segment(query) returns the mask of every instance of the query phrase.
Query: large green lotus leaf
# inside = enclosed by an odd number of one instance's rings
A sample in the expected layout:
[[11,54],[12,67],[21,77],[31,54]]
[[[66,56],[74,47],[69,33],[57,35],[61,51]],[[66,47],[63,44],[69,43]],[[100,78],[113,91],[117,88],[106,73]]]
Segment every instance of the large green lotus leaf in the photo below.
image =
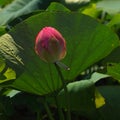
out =
[[[62,87],[60,77],[59,77],[55,67],[54,64],[50,64],[46,63],[43,61],[35,54],[34,47],[35,38],[37,34],[42,28],[46,26],[50,26],[54,27],[61,32],[65,39],[66,39],[67,45],[67,54],[65,58],[60,62],[62,62],[70,67],[70,70],[68,71],[61,69],[65,80],[73,80],[83,71],[89,66],[103,58],[109,54],[112,50],[118,46],[119,42],[118,38],[110,29],[103,25],[99,23],[95,20],[89,17],[79,13],[72,12],[43,12],[30,18],[19,24],[12,30],[10,32],[17,45],[21,46],[23,49],[20,54],[21,59],[24,64],[24,70],[22,74],[16,79],[12,85],[12,87],[25,91],[41,95],[47,94],[52,92]],[[17,73],[20,71],[16,71]]]
[[119,57],[120,50],[120,46],[115,49],[103,60],[102,61],[103,64],[110,63],[119,63],[120,61],[120,55]]
[[59,11],[57,12],[64,11],[71,11],[68,9],[63,5],[59,3],[55,2],[51,2],[50,6],[45,10],[48,11]]

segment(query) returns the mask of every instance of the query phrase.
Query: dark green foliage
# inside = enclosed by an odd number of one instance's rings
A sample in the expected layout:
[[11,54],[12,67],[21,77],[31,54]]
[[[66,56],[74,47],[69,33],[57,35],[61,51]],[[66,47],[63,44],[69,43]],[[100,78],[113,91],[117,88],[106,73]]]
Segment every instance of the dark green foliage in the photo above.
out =
[[[41,120],[49,120],[48,116],[43,105],[45,101],[45,97],[55,119],[58,120],[57,106],[54,98],[57,93],[59,105],[65,115],[66,111],[65,93],[59,76],[54,65],[55,64],[44,63],[36,54],[34,48],[36,35],[44,26],[51,26],[56,28],[65,38],[67,45],[67,53],[65,58],[61,62],[70,67],[69,71],[61,69],[63,76],[68,84],[67,84],[70,100],[70,105],[72,116],[72,120],[80,120],[78,119],[87,120],[115,120],[120,119],[119,111],[120,111],[119,101],[120,92],[119,94],[120,72],[120,43],[119,39],[120,35],[120,26],[119,1],[99,0],[92,0],[91,2],[83,1],[68,4],[63,0],[16,0],[7,6],[6,5],[12,0],[5,1],[1,0],[0,3],[1,8],[0,9],[0,46],[0,120]],[[99,73],[86,72],[85,70],[96,64],[98,67],[102,68]],[[80,73],[86,73],[82,76]],[[21,91],[12,90],[14,89],[20,90]]]

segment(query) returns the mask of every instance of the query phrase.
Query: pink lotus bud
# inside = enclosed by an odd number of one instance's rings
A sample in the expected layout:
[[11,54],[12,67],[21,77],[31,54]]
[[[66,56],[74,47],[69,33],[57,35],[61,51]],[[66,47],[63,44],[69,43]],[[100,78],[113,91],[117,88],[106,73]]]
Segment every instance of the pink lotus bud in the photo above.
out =
[[66,43],[64,38],[63,37],[55,28],[51,27],[44,27],[38,34],[36,38],[35,45],[35,50],[37,54],[38,54],[41,59],[47,62],[51,62],[53,63],[60,60],[64,58],[66,54]]

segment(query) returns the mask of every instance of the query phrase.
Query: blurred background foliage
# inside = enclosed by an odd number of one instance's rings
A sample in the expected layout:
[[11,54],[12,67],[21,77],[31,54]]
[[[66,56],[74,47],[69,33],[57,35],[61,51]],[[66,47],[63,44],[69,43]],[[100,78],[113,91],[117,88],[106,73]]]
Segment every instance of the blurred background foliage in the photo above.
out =
[[[92,56],[91,59],[86,60],[86,66],[80,66],[79,59],[74,62],[72,68],[74,71],[69,78],[74,79],[74,82],[68,84],[68,87],[71,99],[70,100],[72,112],[72,119],[80,120],[78,119],[87,120],[116,120],[120,119],[120,113],[119,115],[120,107],[120,49],[119,39],[120,35],[120,0],[0,0],[0,68],[0,120],[38,120],[40,115],[42,120],[47,120],[48,116],[45,111],[43,104],[43,100],[42,95],[46,95],[48,103],[51,109],[56,120],[58,119],[56,104],[51,94],[55,91],[61,89],[61,83],[56,83],[56,80],[52,83],[47,79],[47,84],[51,86],[47,87],[45,83],[43,83],[41,88],[33,89],[38,86],[33,77],[33,80],[29,75],[37,76],[37,73],[33,71],[37,68],[31,63],[22,61],[21,56],[22,55],[26,61],[29,59],[24,56],[28,54],[26,54],[23,49],[24,48],[29,46],[28,51],[30,50],[29,57],[35,57],[34,62],[39,61],[38,58],[34,56],[34,52],[32,48],[34,43],[27,43],[24,41],[28,40],[32,40],[28,42],[32,42],[37,32],[41,28],[45,25],[52,25],[62,31],[66,30],[62,33],[67,39],[71,39],[66,31],[74,33],[76,32],[76,36],[80,34],[82,40],[86,36],[85,40],[89,38],[90,34],[92,33],[97,36],[94,43],[99,44],[103,41],[101,40],[106,38],[106,43],[101,49],[109,48],[107,53],[103,51],[103,52],[94,53],[98,49],[93,49],[95,44],[89,44],[93,41],[86,41],[86,43],[82,42],[83,46],[76,49],[86,51],[86,46],[91,47],[91,53],[87,53],[80,56]],[[63,110],[65,110],[66,106],[64,102],[64,92],[65,91],[61,90],[58,97],[61,103],[60,105]],[[39,62],[38,66],[42,65],[44,67],[43,72],[45,71],[49,72],[48,67],[44,62]],[[68,29],[67,25],[71,25],[68,23],[64,23],[68,16],[70,22],[72,27],[69,27],[74,30],[74,32]],[[69,57],[69,53],[68,56],[63,62],[70,64],[68,61]],[[53,20],[53,22],[45,20],[46,16],[50,16],[47,20]],[[100,53],[102,57],[97,57],[97,59],[94,57]],[[83,29],[77,28],[77,26],[83,25]],[[52,72],[53,76],[57,77],[56,72]],[[47,78],[51,77],[46,75],[40,78]],[[76,52],[76,58],[79,57],[79,53]],[[115,47],[108,47],[114,43]],[[66,78],[67,73],[62,71]],[[95,32],[94,27],[100,31]],[[37,26],[37,21],[40,21],[39,26]],[[51,64],[51,69],[54,70],[54,68]],[[52,84],[55,84],[54,89]],[[71,17],[74,16],[75,20]],[[63,26],[61,22],[61,21],[63,21]],[[80,39],[77,36],[76,39]],[[70,47],[71,49],[70,43],[68,43]],[[99,49],[102,46],[98,46]],[[77,74],[76,71],[80,71]],[[92,60],[92,62],[88,61]],[[24,64],[26,65],[24,68]],[[26,83],[23,81],[27,81]]]

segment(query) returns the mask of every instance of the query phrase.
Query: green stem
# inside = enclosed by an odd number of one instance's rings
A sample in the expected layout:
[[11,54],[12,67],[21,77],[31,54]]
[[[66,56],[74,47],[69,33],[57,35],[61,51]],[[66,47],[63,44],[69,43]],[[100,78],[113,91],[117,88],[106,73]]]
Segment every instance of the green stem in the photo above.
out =
[[42,120],[41,117],[41,112],[37,112],[37,120]]
[[50,120],[54,120],[54,119],[51,112],[49,107],[45,99],[43,102],[43,103],[48,115],[49,119]]
[[62,109],[61,109],[59,104],[58,97],[56,94],[55,97],[54,96],[56,104],[58,109],[59,119],[60,120],[65,120]]
[[69,95],[67,87],[66,81],[65,81],[61,71],[58,65],[55,63],[55,66],[61,79],[63,86],[65,94],[66,101],[67,109],[67,120],[71,120],[70,108]]

